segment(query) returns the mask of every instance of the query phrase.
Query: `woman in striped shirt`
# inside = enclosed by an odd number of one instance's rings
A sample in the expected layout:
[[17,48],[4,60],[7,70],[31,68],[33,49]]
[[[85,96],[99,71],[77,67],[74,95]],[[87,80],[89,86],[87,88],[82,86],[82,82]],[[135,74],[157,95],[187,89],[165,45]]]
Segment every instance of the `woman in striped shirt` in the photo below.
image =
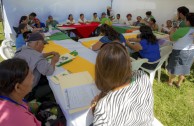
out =
[[94,109],[94,118],[93,125],[96,126],[151,126],[153,119],[153,96],[152,87],[150,82],[147,76],[144,72],[140,71],[136,71],[132,72],[131,69],[131,63],[130,58],[126,49],[123,45],[117,42],[113,42],[103,45],[103,46],[98,54],[96,62],[95,71],[95,82],[98,88],[101,92],[93,101],[94,104],[97,103]]

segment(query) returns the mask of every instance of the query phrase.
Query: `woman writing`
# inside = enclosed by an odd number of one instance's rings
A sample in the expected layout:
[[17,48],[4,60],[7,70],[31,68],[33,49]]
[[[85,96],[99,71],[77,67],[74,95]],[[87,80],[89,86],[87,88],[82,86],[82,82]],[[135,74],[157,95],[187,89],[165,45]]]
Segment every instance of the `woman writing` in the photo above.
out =
[[[149,62],[154,62],[158,60],[159,58],[160,60],[160,51],[158,42],[155,35],[153,33],[150,27],[148,26],[141,26],[140,29],[140,40],[138,39],[130,39],[130,40],[126,42],[127,46],[136,52],[137,53],[133,53],[131,56],[136,59],[141,58],[147,58]],[[156,67],[158,63],[152,64],[148,64],[144,63],[142,66],[148,69],[155,69],[155,67]],[[133,41],[139,42],[140,43],[133,44],[130,42]]]
[[91,49],[96,51],[100,49],[103,44],[109,43],[113,41],[118,41],[125,44],[126,41],[123,35],[117,32],[110,26],[106,24],[103,24],[100,28],[101,35],[103,35],[103,36],[98,42],[93,45],[92,45]]
[[1,62],[0,65],[0,125],[3,126],[41,126],[41,124],[34,116],[30,111],[29,113],[29,109],[27,105],[23,100],[24,97],[31,91],[32,87],[33,79],[34,77],[32,73],[29,69],[28,65],[25,60],[15,58],[13,59],[9,59]]
[[104,45],[99,52],[96,60],[95,71],[95,81],[97,88],[101,91],[100,95],[96,97],[92,103],[94,106],[96,102],[97,103],[94,109],[94,117],[93,126],[131,126],[138,125],[136,126],[145,125],[151,125],[153,118],[153,98],[152,87],[147,75],[143,72],[139,71],[132,73],[131,68],[131,63],[130,58],[126,49],[123,45],[117,42],[113,42]]

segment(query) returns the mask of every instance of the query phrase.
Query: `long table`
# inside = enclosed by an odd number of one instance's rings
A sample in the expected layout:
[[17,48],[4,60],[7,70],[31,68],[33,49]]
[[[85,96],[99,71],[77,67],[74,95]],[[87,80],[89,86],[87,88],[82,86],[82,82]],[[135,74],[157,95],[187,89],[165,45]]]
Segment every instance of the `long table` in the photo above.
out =
[[[60,85],[58,85],[52,82],[50,78],[53,76],[58,74],[64,71],[65,71],[65,69],[61,67],[56,67],[56,69],[53,75],[52,76],[48,76],[49,84],[54,94],[55,98],[57,102],[60,106],[67,120],[67,126],[88,126],[87,122],[86,120],[92,116],[91,114],[87,115],[87,110],[80,111],[72,114],[68,113],[70,112],[64,108],[66,100],[63,98],[63,94]],[[93,64],[95,64],[97,55],[95,52],[83,46],[82,44],[71,39],[65,39],[67,40],[55,41],[54,40],[54,44],[60,45],[61,46],[65,48],[63,49],[67,49],[71,51],[77,50],[76,51],[78,52],[79,56],[85,59]],[[153,126],[162,126],[162,124],[156,119],[154,119]],[[59,49],[57,49],[53,48],[53,51],[59,51]],[[47,46],[53,46],[48,44]],[[46,48],[48,47],[44,47]]]
[[[97,36],[99,37],[94,37],[79,39],[78,42],[79,42],[84,46],[87,48],[89,48],[94,44],[100,40],[101,37],[102,39],[102,36]],[[164,34],[159,32],[154,32],[155,36],[156,34],[157,39],[159,39],[159,44],[161,47],[171,43],[169,40],[169,36],[168,34]],[[130,38],[136,38],[139,33],[140,32],[135,32],[133,33],[123,33],[123,37],[124,36],[126,40]]]
[[[80,119],[85,111],[81,111],[73,114],[70,114],[69,111],[64,109],[65,103],[60,85],[58,85],[52,82],[50,78],[55,75],[59,74],[64,71],[65,71],[64,68],[60,67],[56,67],[56,69],[53,75],[52,76],[48,76],[49,84],[54,94],[55,98],[57,102],[60,106],[67,120],[67,126],[76,126],[80,125],[75,122],[79,122],[81,124],[80,126],[81,126],[86,123],[84,121],[80,121]],[[76,50],[78,52],[79,56],[85,59],[94,64],[95,64],[97,54],[92,51],[91,50],[86,48],[81,44],[79,42],[75,42],[75,41],[71,39],[66,39],[68,40],[54,41],[55,45],[56,44],[68,49],[68,50],[72,51]],[[57,51],[58,50],[53,48],[53,51]],[[49,44],[48,45],[49,47]]]

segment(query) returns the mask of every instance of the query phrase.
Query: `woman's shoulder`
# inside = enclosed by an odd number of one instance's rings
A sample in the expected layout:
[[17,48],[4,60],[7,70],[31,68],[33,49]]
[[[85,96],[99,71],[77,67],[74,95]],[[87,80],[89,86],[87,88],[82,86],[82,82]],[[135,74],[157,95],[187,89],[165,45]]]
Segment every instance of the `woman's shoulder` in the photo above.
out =
[[[1,122],[1,124],[10,125],[10,126],[15,125],[20,125],[37,126],[41,126],[41,123],[36,119],[34,115],[30,113],[27,109],[23,108],[20,106],[12,103],[8,101],[0,100],[0,121],[1,119],[1,117],[5,118],[3,122]],[[1,114],[4,114],[2,113],[7,113],[3,116],[2,117]],[[1,106],[2,105],[4,106]]]
[[151,84],[149,80],[149,77],[148,76],[144,71],[140,70],[135,70],[137,71],[133,71],[132,74],[132,78],[133,82],[139,85],[147,85]]

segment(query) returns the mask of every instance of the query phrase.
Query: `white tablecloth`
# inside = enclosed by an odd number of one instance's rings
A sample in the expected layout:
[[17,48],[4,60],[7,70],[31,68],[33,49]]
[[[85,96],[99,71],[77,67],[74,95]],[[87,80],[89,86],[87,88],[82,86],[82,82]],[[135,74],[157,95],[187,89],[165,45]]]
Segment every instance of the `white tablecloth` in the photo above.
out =
[[[60,87],[60,85],[57,85],[50,80],[50,76],[49,78],[48,76],[49,84],[54,94],[55,98],[57,102],[60,106],[67,120],[67,126],[83,126],[85,123],[85,121],[83,121],[84,115],[83,113],[86,111],[82,111],[78,113],[72,114],[69,113],[67,109],[66,111],[63,106],[65,106],[66,101],[63,97],[62,91]],[[80,43],[70,39],[66,39],[68,40],[54,41],[55,43],[60,45],[72,51],[76,50],[77,51],[79,56],[86,59],[92,63],[95,64],[95,62],[97,54],[91,50],[86,48]],[[64,71],[64,69],[60,67],[56,67],[56,69],[53,75],[56,75]],[[55,51],[57,51],[56,49]],[[81,123],[80,121],[81,119]],[[78,123],[80,124],[77,124]]]

